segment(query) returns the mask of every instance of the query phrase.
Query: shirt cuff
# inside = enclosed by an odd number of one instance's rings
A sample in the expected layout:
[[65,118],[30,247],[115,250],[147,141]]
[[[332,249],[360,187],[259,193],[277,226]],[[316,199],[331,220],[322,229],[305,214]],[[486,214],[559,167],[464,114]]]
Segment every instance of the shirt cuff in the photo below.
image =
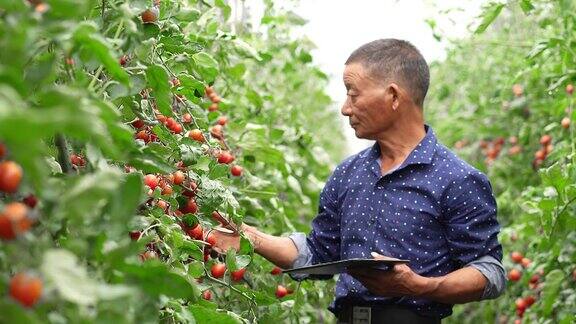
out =
[[[291,268],[303,267],[311,264],[312,254],[308,246],[305,233],[297,232],[289,235],[288,237],[292,240],[298,251],[297,257],[293,263]],[[299,281],[306,279],[309,276],[306,274],[289,274],[292,279]]]
[[487,278],[487,283],[485,287],[481,298],[482,300],[489,299],[494,299],[501,295],[505,289],[506,283],[506,272],[501,262],[489,255],[485,255],[467,264],[467,266],[471,266],[481,272]]

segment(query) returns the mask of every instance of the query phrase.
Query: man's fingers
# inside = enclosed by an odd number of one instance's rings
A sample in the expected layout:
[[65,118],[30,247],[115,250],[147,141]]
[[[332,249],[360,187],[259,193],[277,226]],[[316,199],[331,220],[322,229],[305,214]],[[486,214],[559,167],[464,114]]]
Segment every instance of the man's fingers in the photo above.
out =
[[221,227],[217,227],[213,229],[222,233],[228,234],[232,234],[236,233],[232,230],[227,228]]
[[371,252],[372,257],[375,259],[385,259],[390,257],[387,257],[376,252]]

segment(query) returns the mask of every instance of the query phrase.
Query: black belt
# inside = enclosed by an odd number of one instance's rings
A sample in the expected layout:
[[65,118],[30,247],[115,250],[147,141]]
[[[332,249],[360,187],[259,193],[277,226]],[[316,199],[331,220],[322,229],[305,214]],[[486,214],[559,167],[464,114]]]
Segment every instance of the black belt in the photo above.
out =
[[367,307],[363,307],[357,306],[344,308],[338,312],[338,324],[379,324],[383,323],[398,324],[441,324],[441,318],[437,317],[428,317],[420,315],[407,308],[398,306],[388,305],[389,306]]

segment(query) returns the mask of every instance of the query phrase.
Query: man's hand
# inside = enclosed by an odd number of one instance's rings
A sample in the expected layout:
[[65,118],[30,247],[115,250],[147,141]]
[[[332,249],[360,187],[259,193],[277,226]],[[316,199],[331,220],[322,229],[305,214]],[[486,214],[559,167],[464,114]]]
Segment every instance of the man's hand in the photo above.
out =
[[[376,295],[389,297],[410,296],[419,296],[424,294],[430,288],[427,278],[421,276],[414,272],[405,264],[395,264],[391,270],[387,271],[372,269],[352,269],[347,272],[358,280],[372,293]],[[376,259],[384,259],[385,257],[372,251],[372,256]]]
[[[281,268],[288,268],[293,264],[298,255],[298,251],[292,240],[287,237],[280,237],[269,235],[260,231],[254,227],[242,224],[239,229],[251,242],[254,248],[254,251]],[[219,253],[223,253],[232,248],[238,251],[240,244],[240,235],[230,230],[224,229],[221,231],[216,229],[210,232],[214,235],[216,242],[213,248]]]
[[231,248],[237,251],[239,250],[240,242],[240,236],[239,234],[224,228],[216,228],[210,232],[215,238],[215,244],[212,248],[219,253],[224,253]]
[[[448,304],[460,304],[480,300],[482,296],[487,280],[480,271],[472,267],[466,267],[459,269],[440,277],[423,277],[414,272],[406,264],[396,264],[391,271],[373,270],[350,270],[348,273],[358,280],[372,293],[376,295],[392,297],[407,296],[414,296]],[[372,255],[375,259],[381,259],[385,257],[373,252]]]

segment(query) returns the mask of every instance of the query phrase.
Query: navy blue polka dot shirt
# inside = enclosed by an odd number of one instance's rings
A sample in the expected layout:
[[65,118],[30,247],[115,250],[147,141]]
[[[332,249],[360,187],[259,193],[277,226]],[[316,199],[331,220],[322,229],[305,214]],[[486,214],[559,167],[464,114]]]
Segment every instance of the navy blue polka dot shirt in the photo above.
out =
[[[297,238],[291,237],[300,251],[299,260],[294,265],[313,264],[355,258],[370,258],[373,251],[386,256],[410,260],[409,267],[418,274],[428,277],[442,276],[482,258],[487,258],[500,265],[502,258],[502,248],[497,238],[500,228],[496,218],[496,204],[489,181],[485,175],[462,160],[444,146],[438,143],[432,128],[426,125],[426,136],[398,167],[382,176],[380,165],[380,148],[377,144],[347,159],[336,168],[321,193],[319,213],[312,223],[312,229],[305,241],[305,247]],[[330,307],[331,311],[336,312],[344,306],[381,305],[391,304],[405,306],[425,316],[445,317],[451,314],[451,305],[413,297],[384,297],[373,295],[358,281],[348,274],[341,274],[338,279],[334,301]]]

